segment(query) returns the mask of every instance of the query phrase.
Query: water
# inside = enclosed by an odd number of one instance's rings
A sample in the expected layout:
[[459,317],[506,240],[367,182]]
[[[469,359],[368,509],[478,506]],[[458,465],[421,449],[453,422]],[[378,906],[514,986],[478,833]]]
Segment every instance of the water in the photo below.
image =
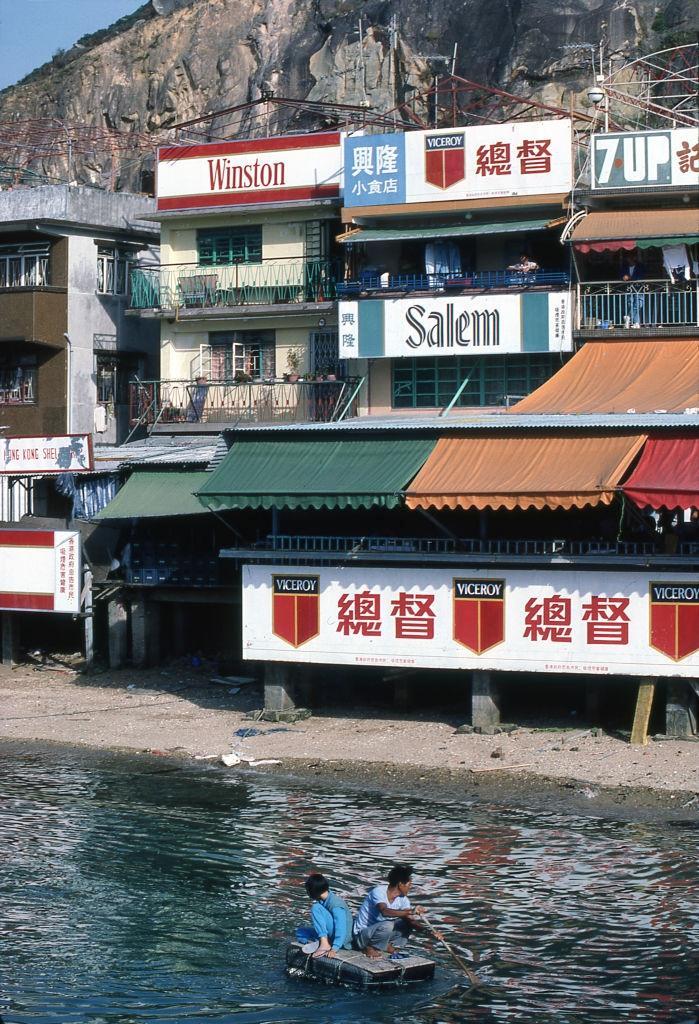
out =
[[[288,783],[214,767],[180,766],[138,758],[38,750],[13,745],[0,750],[0,1013],[6,1024],[166,1024],[189,1021],[211,1024],[322,1024],[429,1024],[600,1024],[678,1022],[690,1016],[699,1000],[699,831],[690,823],[673,826],[633,825],[465,803],[457,805]],[[463,978],[443,952],[436,981],[424,986],[371,995],[286,979],[282,969],[285,940],[308,911],[300,884],[308,869],[324,869],[355,902],[369,882],[380,880],[393,859],[413,861],[418,869],[414,891],[456,944],[480,957],[479,973],[488,986],[470,995],[457,985]]]

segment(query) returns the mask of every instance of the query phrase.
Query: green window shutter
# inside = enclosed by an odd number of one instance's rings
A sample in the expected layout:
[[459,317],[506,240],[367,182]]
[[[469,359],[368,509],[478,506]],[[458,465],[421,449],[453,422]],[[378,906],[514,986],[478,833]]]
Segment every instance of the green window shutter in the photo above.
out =
[[197,231],[198,263],[203,266],[219,266],[237,263],[254,263],[262,261],[262,225]]
[[510,355],[503,356],[396,359],[392,360],[392,408],[440,408],[448,405],[462,381],[468,377],[468,381],[458,400],[458,407],[489,407],[505,405],[505,397],[526,396],[550,378],[561,366],[561,357],[553,352],[528,356]]

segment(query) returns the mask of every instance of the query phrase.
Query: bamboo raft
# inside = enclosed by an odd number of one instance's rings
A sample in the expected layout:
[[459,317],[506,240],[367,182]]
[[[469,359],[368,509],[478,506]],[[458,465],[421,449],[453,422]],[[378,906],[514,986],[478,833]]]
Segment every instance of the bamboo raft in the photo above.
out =
[[436,962],[421,955],[401,953],[376,959],[354,950],[339,950],[334,958],[323,957],[315,958],[303,951],[301,942],[291,942],[286,951],[286,973],[289,977],[315,980],[330,984],[366,989],[375,989],[393,987],[429,980],[434,976]]

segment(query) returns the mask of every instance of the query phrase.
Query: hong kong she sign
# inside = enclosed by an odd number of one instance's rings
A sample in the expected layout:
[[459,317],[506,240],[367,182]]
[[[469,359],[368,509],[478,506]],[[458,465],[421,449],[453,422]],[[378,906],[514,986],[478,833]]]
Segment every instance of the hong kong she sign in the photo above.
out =
[[536,570],[507,570],[498,574],[471,568],[429,570],[363,568],[311,569],[254,565],[243,569],[243,645],[245,658],[316,663],[571,673],[651,675],[696,677],[699,667],[699,577],[682,574],[663,574]]

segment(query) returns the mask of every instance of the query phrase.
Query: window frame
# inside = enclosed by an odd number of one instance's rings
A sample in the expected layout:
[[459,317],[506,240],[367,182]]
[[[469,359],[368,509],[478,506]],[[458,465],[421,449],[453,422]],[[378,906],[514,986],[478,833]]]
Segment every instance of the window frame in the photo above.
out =
[[197,229],[197,258],[199,266],[229,266],[237,264],[254,264],[261,263],[263,258],[263,229],[261,225],[228,226],[217,228]]

